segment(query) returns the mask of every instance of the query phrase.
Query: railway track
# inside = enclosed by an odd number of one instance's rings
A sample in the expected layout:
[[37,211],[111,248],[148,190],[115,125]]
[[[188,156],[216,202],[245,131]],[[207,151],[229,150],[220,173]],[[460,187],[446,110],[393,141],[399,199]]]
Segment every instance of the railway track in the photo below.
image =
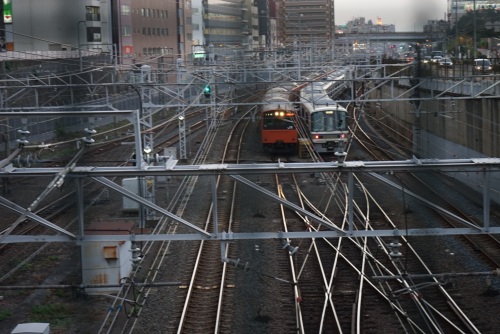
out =
[[[227,288],[231,280],[227,277],[231,275],[230,265],[240,267],[238,260],[231,258],[232,246],[228,243],[222,251],[219,242],[202,241],[199,246],[194,268],[184,301],[184,306],[176,333],[188,333],[213,331],[220,332],[222,328],[230,328],[230,324],[226,323],[231,315],[231,308],[224,303],[231,288]],[[233,223],[236,188],[236,184],[234,180],[222,176],[212,180],[212,193],[217,193],[218,203],[217,207],[212,204],[206,218],[204,229],[209,232],[235,231],[237,227]],[[242,140],[248,122],[240,119],[235,124],[228,137],[221,161],[222,163],[228,160],[238,163]]]
[[[152,285],[168,275],[162,269],[169,261],[169,254],[178,251],[176,247],[180,247],[190,254],[183,263],[178,264],[179,273],[187,270],[181,279],[176,290],[165,292],[175,295],[176,302],[170,303],[171,318],[156,330],[165,331],[192,332],[191,329],[198,331],[209,326],[227,326],[221,317],[223,306],[223,299],[215,297],[223,294],[228,273],[227,263],[221,262],[221,252],[219,243],[207,241],[199,243],[198,248],[193,247],[192,243],[174,247],[171,242],[164,242],[159,245],[143,245],[145,253],[142,261],[134,276],[140,278],[147,271],[146,278],[140,282]],[[152,312],[151,308],[159,307],[157,303],[150,305],[150,300],[163,293],[156,287],[145,287],[136,293],[134,298],[132,287],[124,284],[124,289],[115,300],[110,309],[117,310],[123,299],[128,299],[133,297],[135,309],[129,309],[127,313],[111,311],[101,325],[100,333],[131,333],[144,326],[150,327],[154,324],[147,323]],[[174,211],[177,216],[184,216],[189,202],[196,201],[192,196],[198,197],[194,192],[194,188],[199,189],[208,188],[207,194],[215,188],[220,193],[219,197],[229,196],[232,192],[231,187],[232,182],[225,180],[210,181],[200,180],[196,177],[185,177],[180,183],[167,209]],[[231,227],[231,222],[225,219],[229,209],[221,208],[214,213],[209,200],[199,201],[196,212],[204,211],[208,213],[205,224],[201,227],[210,231],[215,228],[226,230]],[[204,163],[209,159],[218,159],[208,154],[213,149],[212,145],[218,145],[215,139],[221,130],[216,128],[208,131],[197,152],[193,159],[193,163]],[[176,233],[182,229],[176,223],[161,219],[155,226],[162,226],[157,228],[151,233]],[[222,159],[236,159],[234,154],[240,150],[228,146]],[[219,227],[212,226],[214,215],[218,216]],[[228,143],[234,143],[235,131]],[[223,204],[233,201],[224,199]],[[184,306],[180,305],[180,301],[185,301]],[[225,308],[226,314],[231,309]]]
[[[469,317],[467,307],[457,302],[448,277],[440,277],[432,264],[436,261],[432,253],[426,254],[412,247],[416,240],[367,238],[362,239],[339,238],[334,240],[320,239],[253,241],[227,245],[224,253],[217,242],[189,243],[147,243],[140,245],[143,259],[129,279],[123,281],[122,288],[110,303],[98,333],[211,332],[263,332],[284,333],[333,332],[366,332],[373,328],[398,328],[398,332],[435,333],[479,333],[479,329]],[[273,230],[315,231],[321,228],[304,217],[283,208],[274,212],[276,206],[264,205],[256,199],[244,208],[239,204],[238,195],[248,199],[253,195],[236,188],[234,181],[224,178],[202,181],[195,177],[174,180],[175,190],[167,204],[169,210],[179,216],[191,217],[207,230],[251,231],[250,225],[258,225]],[[282,176],[274,181],[262,176],[256,176],[254,181],[265,188],[274,183],[281,196],[346,229],[346,188],[340,175],[317,175],[313,177],[301,175]],[[401,214],[395,222],[394,213],[388,212],[377,198],[381,197],[388,202],[388,195],[370,191],[367,180],[356,179],[355,200],[355,229],[395,228],[405,229]],[[231,132],[228,122],[207,133],[192,163],[239,161],[238,153],[245,152],[244,146],[222,146],[220,138],[227,136],[231,145],[241,144],[242,135]],[[151,229],[151,233],[177,233],[183,227],[167,219],[161,219]],[[176,135],[174,125],[166,136],[166,141],[175,141]],[[217,194],[217,208],[211,206],[211,193]],[[210,153],[218,150],[225,152],[221,157]],[[373,152],[379,145],[373,142],[369,150]],[[243,285],[252,287],[238,292]],[[420,277],[412,273],[426,273]],[[204,213],[204,219],[200,219],[200,212]],[[381,152],[390,151],[384,146]]]
[[[428,265],[437,262],[433,252],[415,251],[406,238],[404,240],[392,242],[405,244],[406,250],[412,252],[404,257],[404,261],[395,259],[399,264],[401,274],[395,275],[403,280],[408,270],[418,272],[425,272],[425,274],[419,277],[423,281],[414,281],[408,276],[407,286],[399,289],[394,285],[394,291],[398,291],[398,298],[402,293],[410,295],[414,292],[418,291],[414,296],[414,311],[420,312],[425,320],[420,326],[425,330],[426,326],[430,331],[443,332],[454,331],[452,332],[477,333],[481,332],[467,314],[468,306],[457,303],[445,287],[447,282],[436,278],[441,277],[430,269],[436,265]],[[446,209],[468,220],[471,218],[464,215],[455,206],[445,200],[436,193],[431,193],[428,188],[422,189],[422,182],[415,177],[407,176],[403,177],[398,175],[398,180],[402,183],[401,190],[408,189],[418,189],[425,193],[426,200],[436,205],[445,205]],[[382,154],[385,158],[401,154],[396,147],[380,147],[369,135],[363,133],[364,139],[358,141],[376,158]],[[496,239],[489,236],[478,236],[478,239],[485,239],[481,244],[487,244],[487,249],[499,249]],[[397,224],[393,228],[404,229],[405,225]],[[413,240],[412,244],[416,244],[418,248],[422,248],[417,241]],[[453,220],[447,219],[445,224],[450,224]],[[425,289],[425,295],[421,292],[420,288]],[[407,185],[410,179],[412,186]],[[414,261],[419,264],[410,265]],[[442,267],[449,267],[444,263]],[[498,265],[493,262],[494,268]],[[442,214],[440,218],[447,216]],[[481,251],[477,247],[475,251]],[[409,261],[409,257],[414,258]]]

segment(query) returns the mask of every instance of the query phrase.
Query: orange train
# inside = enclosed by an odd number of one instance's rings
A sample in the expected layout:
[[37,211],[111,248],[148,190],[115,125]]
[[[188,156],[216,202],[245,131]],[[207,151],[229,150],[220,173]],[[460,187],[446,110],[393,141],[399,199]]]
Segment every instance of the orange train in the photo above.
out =
[[261,140],[264,151],[273,154],[294,154],[297,152],[298,138],[298,133],[295,122],[295,116],[296,112],[293,105],[290,100],[290,91],[282,87],[274,87],[267,91],[263,98],[263,103],[260,112],[260,120]]

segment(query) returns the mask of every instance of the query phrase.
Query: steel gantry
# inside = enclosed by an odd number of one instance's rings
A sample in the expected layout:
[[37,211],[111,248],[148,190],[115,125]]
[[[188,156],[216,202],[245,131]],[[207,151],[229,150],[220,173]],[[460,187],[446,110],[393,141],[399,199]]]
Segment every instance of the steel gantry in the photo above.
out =
[[[10,234],[19,219],[0,238],[0,243],[49,242],[72,242],[81,243],[95,241],[120,241],[199,240],[217,240],[225,242],[233,240],[283,238],[310,238],[327,237],[331,238],[348,237],[373,237],[411,235],[442,235],[495,234],[500,233],[500,227],[489,226],[490,205],[489,200],[492,173],[498,173],[500,166],[500,159],[495,158],[438,160],[434,159],[413,159],[398,161],[356,161],[313,163],[286,163],[282,162],[262,164],[226,164],[180,165],[176,161],[164,156],[157,165],[146,165],[118,167],[77,167],[78,154],[68,167],[34,168],[18,168],[4,160],[0,169],[0,177],[5,178],[24,176],[53,176],[55,180],[48,185],[47,191],[61,183],[69,176],[79,184],[84,179],[89,179],[105,186],[157,213],[166,216],[190,229],[194,233],[153,235],[147,234],[115,235],[85,235],[83,229],[83,213],[79,213],[79,234],[74,234],[61,229],[32,213],[30,208],[23,209],[1,196],[0,205],[42,224],[59,233],[58,235],[36,235],[26,236]],[[477,226],[455,216],[444,209],[434,207],[459,222],[463,226],[458,228],[435,228],[396,230],[378,230],[370,231],[353,229],[353,210],[349,209],[349,223],[347,229],[343,229],[306,210],[299,207],[293,203],[278,197],[262,187],[244,177],[242,175],[288,173],[315,173],[319,172],[342,173],[347,175],[348,189],[353,189],[353,173],[365,173],[380,181],[395,187],[399,187],[386,179],[382,175],[389,172],[411,172],[434,171],[452,172],[459,170],[483,174],[483,226]],[[214,178],[220,175],[226,175],[238,182],[259,192],[259,194],[301,213],[324,226],[327,230],[315,232],[266,232],[234,233],[230,231],[205,231],[152,202],[111,181],[110,177],[134,177],[143,178],[163,176],[185,176],[194,175]],[[133,124],[138,138],[140,138],[140,123],[139,110],[129,111],[111,112],[115,114],[127,115]],[[77,191],[78,208],[82,208],[85,200],[82,191]],[[352,190],[348,197],[348,209],[353,207]],[[432,204],[410,192],[405,192],[428,205]],[[213,205],[217,207],[217,194],[213,192],[212,197]],[[139,143],[137,159],[143,159]],[[99,112],[84,112],[88,116]],[[60,117],[69,113],[57,112]],[[40,116],[39,112],[31,116]]]

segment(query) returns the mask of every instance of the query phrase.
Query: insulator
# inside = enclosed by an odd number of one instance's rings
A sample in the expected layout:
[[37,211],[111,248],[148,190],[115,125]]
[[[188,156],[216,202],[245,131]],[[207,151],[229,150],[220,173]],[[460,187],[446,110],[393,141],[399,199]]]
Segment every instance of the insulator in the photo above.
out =
[[401,252],[397,251],[394,251],[394,250],[389,253],[389,254],[391,258],[399,258],[403,256]]
[[132,247],[129,251],[132,252],[132,256],[131,260],[133,263],[137,263],[141,261],[142,259],[141,253],[141,249],[137,247],[133,246]]
[[290,255],[294,255],[298,250],[299,249],[298,247],[294,247],[290,245],[289,244],[288,250],[290,253]]
[[23,138],[21,139],[16,139],[16,143],[17,141],[19,145],[25,145],[29,144],[29,141]]
[[85,128],[84,130],[87,134],[86,136],[82,138],[82,142],[83,141],[87,144],[92,144],[96,141],[92,138],[92,135],[96,134],[97,132],[95,129],[91,128]]
[[87,144],[91,144],[95,142],[95,140],[90,136],[86,136],[88,137],[83,137],[82,140],[83,141]]
[[402,245],[398,240],[395,240],[389,244],[390,252],[389,254],[392,259],[402,257],[402,252],[401,254],[400,249]]
[[92,134],[90,135],[95,134],[98,132],[94,129],[92,128],[85,128],[84,131],[88,134]]
[[285,249],[289,251],[290,253],[290,255],[294,255],[298,250],[298,247],[295,247],[289,244],[290,243],[285,243],[282,248],[283,249]]

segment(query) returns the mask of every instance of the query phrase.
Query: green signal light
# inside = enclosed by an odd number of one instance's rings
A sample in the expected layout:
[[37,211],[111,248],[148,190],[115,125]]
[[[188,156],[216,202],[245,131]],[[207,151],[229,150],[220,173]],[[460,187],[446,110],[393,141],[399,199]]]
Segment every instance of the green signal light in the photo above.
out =
[[205,86],[204,91],[204,96],[208,98],[208,96],[209,98],[211,94],[211,90],[210,86]]

